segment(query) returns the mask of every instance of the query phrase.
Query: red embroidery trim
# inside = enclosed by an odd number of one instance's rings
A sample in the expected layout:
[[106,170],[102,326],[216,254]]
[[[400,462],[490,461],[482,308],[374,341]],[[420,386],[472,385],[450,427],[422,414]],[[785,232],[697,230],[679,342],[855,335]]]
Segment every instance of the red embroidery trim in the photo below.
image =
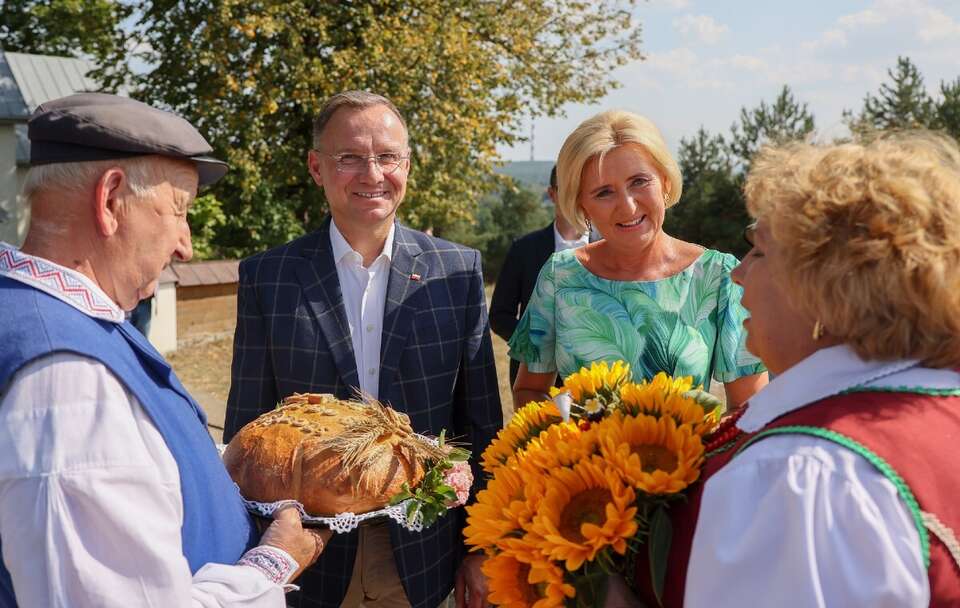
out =
[[66,276],[60,269],[23,255],[17,256],[15,251],[10,249],[0,249],[0,269],[7,269],[27,276],[63,294],[87,310],[96,313],[112,316],[115,312],[109,306],[105,306],[97,302],[93,293],[85,286],[74,278]]

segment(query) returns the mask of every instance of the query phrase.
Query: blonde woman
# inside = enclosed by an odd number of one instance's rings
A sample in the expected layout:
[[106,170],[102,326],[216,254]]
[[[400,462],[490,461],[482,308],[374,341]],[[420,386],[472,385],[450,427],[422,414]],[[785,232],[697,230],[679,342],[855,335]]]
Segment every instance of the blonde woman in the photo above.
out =
[[709,386],[711,378],[724,384],[729,408],[738,406],[767,382],[764,366],[744,349],[740,290],[730,279],[730,272],[737,262],[735,257],[672,237],[661,230],[667,209],[681,199],[682,177],[657,128],[644,117],[624,111],[606,111],[583,122],[566,140],[558,157],[558,211],[579,230],[596,229],[604,239],[583,247],[554,254],[543,268],[528,307],[510,341],[510,356],[522,363],[513,389],[516,406],[542,398],[558,375],[565,376],[594,361],[623,360],[631,364],[635,379],[649,378],[662,371],[675,376],[692,376],[696,385]]
[[[758,221],[750,236],[754,246],[732,276],[744,288],[743,303],[749,312],[747,345],[776,375],[732,424],[709,441],[702,496],[692,495],[685,512],[677,512],[664,605],[690,608],[848,606],[960,606],[960,505],[960,476],[954,464],[960,429],[960,153],[955,142],[928,134],[906,134],[860,143],[822,147],[800,144],[764,151],[754,162],[746,187],[748,211]],[[609,606],[633,605],[615,585]],[[650,576],[638,569],[638,581]]]

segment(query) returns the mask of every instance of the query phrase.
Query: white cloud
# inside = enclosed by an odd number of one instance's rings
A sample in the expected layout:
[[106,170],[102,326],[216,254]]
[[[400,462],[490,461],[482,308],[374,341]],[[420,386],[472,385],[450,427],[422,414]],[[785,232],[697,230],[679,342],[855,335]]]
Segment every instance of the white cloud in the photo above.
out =
[[940,9],[933,6],[927,0],[876,0],[874,6],[865,10],[837,18],[837,24],[840,29],[850,33],[858,33],[890,25],[910,36],[914,34],[923,42],[928,43],[960,37],[960,23]]
[[688,48],[677,48],[661,53],[651,53],[645,63],[645,65],[658,70],[676,74],[680,74],[689,71],[695,67],[699,61],[697,55],[693,51]]
[[736,68],[752,71],[760,71],[765,69],[768,67],[767,62],[760,58],[755,56],[736,54],[729,61],[730,65]]
[[871,9],[867,9],[856,13],[839,17],[837,23],[842,27],[848,29],[854,29],[860,27],[867,27],[884,24],[888,21],[888,16],[879,11]]
[[692,38],[704,44],[714,44],[718,42],[728,33],[729,29],[726,25],[720,24],[711,17],[706,15],[698,15],[688,14],[673,20],[674,27],[685,37]]
[[666,7],[671,9],[678,10],[687,9],[690,5],[690,0],[652,0],[652,4],[662,5]]
[[802,49],[809,52],[817,52],[821,50],[833,48],[843,48],[847,46],[848,42],[847,33],[843,30],[838,28],[834,28],[825,31],[816,39],[812,41],[806,41],[801,44]]

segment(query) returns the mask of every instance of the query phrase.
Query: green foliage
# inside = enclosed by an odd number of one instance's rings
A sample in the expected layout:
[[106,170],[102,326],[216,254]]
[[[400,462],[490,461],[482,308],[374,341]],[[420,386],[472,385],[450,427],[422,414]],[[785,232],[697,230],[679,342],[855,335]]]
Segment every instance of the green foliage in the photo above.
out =
[[131,14],[132,7],[112,0],[3,0],[0,4],[0,48],[7,51],[85,58],[104,64],[109,58],[123,52],[125,37],[119,24]]
[[960,76],[952,82],[941,82],[940,91],[942,96],[940,100],[937,104],[936,113],[936,124],[937,128],[942,129],[955,139],[960,140]]
[[492,172],[498,146],[517,143],[524,114],[556,115],[564,104],[597,100],[616,84],[612,78],[615,68],[639,57],[640,29],[630,10],[636,0],[581,1],[491,0],[464,3],[457,0],[318,2],[310,0],[142,0],[134,3],[137,20],[132,27],[135,52],[116,60],[149,66],[143,73],[116,73],[106,78],[111,86],[119,86],[125,77],[137,98],[174,109],[196,124],[233,169],[214,189],[228,219],[213,239],[219,249],[244,254],[286,240],[296,225],[308,230],[318,225],[327,205],[306,171],[305,156],[311,145],[311,121],[326,98],[345,89],[362,89],[384,94],[396,103],[408,121],[414,158],[406,199],[399,212],[411,226],[442,231],[470,215],[483,196],[498,186]]
[[681,139],[678,159],[684,179],[683,196],[681,202],[667,212],[664,227],[667,232],[689,241],[742,256],[747,248],[741,236],[743,227],[750,222],[741,195],[738,176],[734,171],[734,167],[726,141],[722,135],[712,135],[701,127],[692,139]]
[[741,109],[739,123],[732,124],[729,149],[744,174],[748,171],[751,160],[764,144],[778,144],[801,139],[814,130],[815,123],[814,118],[809,111],[807,104],[798,102],[788,85],[784,85],[774,102],[769,105],[765,102],[751,110]]
[[[470,456],[470,452],[462,448],[452,447],[446,458],[435,463],[426,473],[419,486],[415,489],[411,489],[408,483],[404,483],[400,492],[392,497],[389,504],[396,505],[406,501],[407,517],[412,520],[418,512],[421,513],[423,526],[428,527],[447,511],[448,505],[456,503],[458,499],[455,489],[445,483],[444,478],[446,472],[452,468],[456,462],[467,462]],[[442,449],[445,444],[443,431],[439,438],[439,445]]]
[[525,234],[543,227],[552,220],[552,215],[548,209],[543,206],[540,195],[508,178],[498,191],[486,197],[480,204],[473,219],[462,219],[444,230],[438,232],[438,236],[481,250],[484,274],[488,280],[495,278],[499,273],[512,241]]
[[214,245],[213,240],[218,229],[226,224],[226,215],[223,210],[221,202],[212,194],[206,194],[196,198],[188,211],[188,221],[191,227],[192,245],[194,258],[201,260],[223,257]]
[[680,238],[712,248],[742,256],[748,248],[742,238],[742,230],[749,222],[742,191],[743,183],[754,155],[766,144],[778,144],[803,138],[814,129],[815,121],[806,104],[798,101],[788,86],[784,86],[772,104],[764,102],[754,109],[741,108],[739,121],[732,125],[729,139],[719,135],[711,135],[701,127],[692,139],[681,139],[678,159],[684,179],[684,192],[681,202],[666,213],[665,230]]
[[923,78],[915,64],[907,57],[898,57],[896,67],[888,70],[888,74],[892,82],[882,84],[877,95],[866,94],[861,112],[855,116],[849,110],[844,113],[848,125],[853,132],[859,134],[877,130],[928,128],[935,126],[938,109],[926,90]]

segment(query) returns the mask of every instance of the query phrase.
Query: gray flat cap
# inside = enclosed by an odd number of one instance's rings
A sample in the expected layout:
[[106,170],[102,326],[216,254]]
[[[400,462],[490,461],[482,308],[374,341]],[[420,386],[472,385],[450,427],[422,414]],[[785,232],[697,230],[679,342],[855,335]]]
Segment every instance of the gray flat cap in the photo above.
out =
[[28,122],[28,136],[31,142],[31,165],[116,159],[148,155],[158,155],[193,161],[197,167],[200,185],[208,185],[220,179],[227,171],[227,163],[208,156],[213,149],[199,132],[186,120],[172,113],[160,110],[130,98],[98,93],[82,93],[53,100],[39,106]]

